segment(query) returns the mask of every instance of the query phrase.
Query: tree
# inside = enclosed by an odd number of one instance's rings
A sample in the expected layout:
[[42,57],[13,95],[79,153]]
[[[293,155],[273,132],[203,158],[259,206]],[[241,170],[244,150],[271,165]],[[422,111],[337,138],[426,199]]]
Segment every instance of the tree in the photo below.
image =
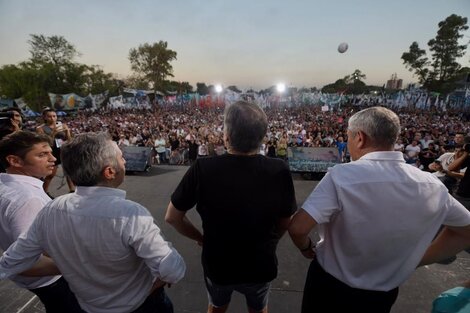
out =
[[190,84],[189,82],[181,82],[180,86],[181,90],[181,92],[186,93],[191,93],[193,92],[193,88]]
[[241,93],[242,91],[236,86],[234,85],[230,85],[232,86],[229,86],[226,88],[232,91],[237,93]]
[[28,42],[30,45],[31,61],[35,62],[46,63],[51,63],[57,66],[61,66],[68,63],[71,63],[75,57],[80,55],[73,45],[67,41],[64,37],[60,36],[53,36],[47,37],[43,35],[38,35],[30,34],[31,38]]
[[144,78],[140,76],[136,75],[129,75],[124,81],[124,82],[123,86],[134,89],[142,90],[146,90],[149,89],[149,82]]
[[459,72],[461,66],[456,60],[465,54],[468,43],[463,44],[459,44],[459,41],[463,36],[462,32],[468,29],[467,22],[467,18],[452,14],[438,24],[439,29],[435,38],[428,41],[428,46],[431,53],[432,61],[427,60],[425,49],[420,49],[417,42],[413,42],[410,47],[408,52],[403,53],[401,57],[405,66],[417,76],[419,80],[424,86],[432,91],[442,92],[446,92],[450,86],[449,84]]
[[205,95],[209,94],[209,89],[205,83],[201,83],[199,82],[197,83],[196,84],[196,92],[200,95]]
[[417,42],[414,42],[410,45],[409,52],[404,52],[401,57],[405,65],[410,71],[414,71],[414,74],[417,76],[420,83],[423,84],[425,83],[429,75],[429,71],[427,67],[430,63],[426,56],[426,52],[424,49],[420,49]]
[[28,103],[31,109],[38,110],[45,105],[50,105],[49,98],[44,86],[50,81],[51,67],[39,68],[41,67],[34,66],[29,62],[23,62],[17,65],[6,65],[0,68],[0,95],[13,99],[21,97]]
[[129,53],[129,58],[132,70],[137,74],[142,76],[150,82],[152,83],[154,90],[164,90],[165,80],[168,76],[173,77],[173,68],[170,63],[171,61],[176,60],[177,53],[174,51],[168,48],[168,43],[164,41],[159,41],[158,43],[150,44],[146,43],[136,48],[132,48]]
[[366,75],[361,72],[361,71],[357,69],[351,74],[352,82],[354,83],[358,81],[363,82],[361,81],[366,79]]
[[353,94],[357,94],[370,93],[368,92],[376,87],[373,86],[368,86],[362,81],[366,79],[366,75],[357,68],[352,74],[348,75],[341,79],[339,79],[334,83],[326,85],[321,89],[322,92],[327,93],[338,93]]
[[108,90],[110,95],[117,95],[119,91],[119,87],[120,83],[111,73],[105,73],[97,64],[92,66],[88,66],[83,74],[84,78],[83,87],[82,87],[84,94],[96,94],[101,93]]
[[164,91],[175,92],[179,93],[177,94],[192,93],[193,87],[188,82],[168,81],[166,81],[164,85],[165,86]]
[[74,46],[68,42],[65,38],[58,36],[45,37],[44,35],[31,35],[31,40],[29,40],[31,56],[29,60],[22,62],[17,65],[6,65],[0,68],[0,94],[14,99],[20,97],[24,99],[32,109],[39,110],[44,106],[49,106],[50,102],[48,92],[61,94],[66,93],[75,93],[83,95],[90,93],[99,93],[109,90],[113,93],[117,93],[119,87],[111,74],[106,74],[97,66],[90,66],[73,62],[74,58],[79,55]]

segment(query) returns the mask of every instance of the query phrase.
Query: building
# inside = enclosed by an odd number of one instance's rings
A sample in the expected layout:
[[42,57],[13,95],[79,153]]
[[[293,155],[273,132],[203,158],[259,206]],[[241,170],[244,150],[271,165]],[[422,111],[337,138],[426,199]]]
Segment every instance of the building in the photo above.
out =
[[387,81],[386,85],[386,89],[391,89],[395,90],[402,89],[403,80],[397,78],[397,74],[396,73],[392,75],[390,80]]

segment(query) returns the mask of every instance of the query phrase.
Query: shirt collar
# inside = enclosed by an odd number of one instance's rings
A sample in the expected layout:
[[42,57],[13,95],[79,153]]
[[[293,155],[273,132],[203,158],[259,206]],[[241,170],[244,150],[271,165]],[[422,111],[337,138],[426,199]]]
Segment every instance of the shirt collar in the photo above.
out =
[[120,189],[108,187],[94,186],[89,187],[87,186],[77,186],[76,189],[75,193],[78,195],[83,196],[101,196],[99,197],[106,196],[112,196],[116,197],[123,198],[125,199],[126,195],[126,191]]
[[32,185],[37,188],[42,189],[43,187],[43,181],[37,178],[30,176],[18,174],[14,174],[0,173],[0,181],[4,183],[11,182],[26,183]]
[[373,151],[375,152],[370,152],[361,157],[359,160],[365,160],[380,161],[384,160],[385,161],[392,161],[405,162],[405,161],[403,157],[403,153],[398,151]]

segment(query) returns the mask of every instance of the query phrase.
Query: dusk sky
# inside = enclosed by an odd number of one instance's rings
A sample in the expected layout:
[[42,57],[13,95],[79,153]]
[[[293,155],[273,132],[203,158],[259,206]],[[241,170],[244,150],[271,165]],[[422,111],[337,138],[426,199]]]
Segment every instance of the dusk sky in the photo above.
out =
[[[345,0],[311,1],[243,0],[232,1],[214,0],[163,1],[79,0],[0,0],[0,37],[1,41],[0,66],[24,61],[30,57],[28,41],[31,34],[58,35],[65,37],[82,55],[75,61],[91,65],[100,65],[104,71],[114,73],[123,78],[130,74],[129,50],[145,43],[167,41],[169,48],[177,52],[177,60],[172,62],[175,81],[188,81],[194,88],[197,81],[209,84],[236,85],[240,88],[264,89],[281,82],[298,87],[321,87],[347,75],[358,69],[367,75],[366,83],[382,86],[394,72],[404,80],[405,85],[416,80],[404,66],[400,56],[416,40],[422,48],[427,48],[427,42],[436,36],[439,22],[453,13],[470,18],[470,0],[390,0]],[[349,50],[343,54],[336,52],[340,42],[348,42]],[[470,51],[459,61],[462,66],[470,66]],[[466,30],[463,40],[470,41],[470,31]]]

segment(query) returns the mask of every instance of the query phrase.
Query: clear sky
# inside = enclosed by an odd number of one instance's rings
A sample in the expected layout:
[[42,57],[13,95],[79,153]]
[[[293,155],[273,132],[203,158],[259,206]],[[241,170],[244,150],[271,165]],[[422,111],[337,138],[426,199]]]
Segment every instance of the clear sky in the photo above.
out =
[[[263,89],[280,82],[299,87],[321,87],[347,75],[358,69],[367,75],[366,84],[383,85],[394,72],[407,83],[416,81],[402,63],[401,54],[407,50],[413,41],[417,41],[421,48],[427,48],[427,42],[436,36],[437,24],[453,13],[470,18],[470,0],[293,0],[289,1],[267,0],[161,0],[0,0],[0,65],[16,63],[29,59],[29,34],[62,35],[83,55],[75,60],[81,63],[99,65],[106,71],[125,77],[131,73],[128,57],[129,50],[145,43],[167,41],[169,48],[177,52],[177,60],[173,62],[174,80],[187,81],[195,87],[196,81],[211,84],[236,85],[240,88]],[[337,45],[342,42],[349,43],[349,50],[343,54],[337,53]],[[470,66],[470,51],[460,62],[463,66]],[[470,31],[466,31],[464,39],[470,41]]]

